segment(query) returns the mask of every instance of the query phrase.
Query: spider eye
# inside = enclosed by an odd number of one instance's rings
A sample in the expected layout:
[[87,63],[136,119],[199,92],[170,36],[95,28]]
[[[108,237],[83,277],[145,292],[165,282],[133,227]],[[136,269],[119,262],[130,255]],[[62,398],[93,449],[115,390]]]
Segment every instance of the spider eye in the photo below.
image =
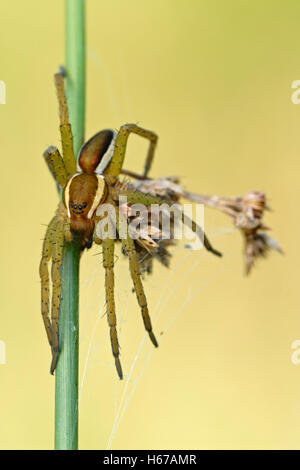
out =
[[87,206],[87,202],[86,202],[79,204],[75,204],[72,200],[70,203],[70,207],[72,208],[72,212],[75,214],[83,214],[84,212],[84,210]]
[[79,153],[79,157],[78,159],[79,165],[84,173],[88,173],[89,174],[94,173],[97,167],[106,153],[114,139],[115,133],[111,130],[102,130],[86,142],[82,147]]

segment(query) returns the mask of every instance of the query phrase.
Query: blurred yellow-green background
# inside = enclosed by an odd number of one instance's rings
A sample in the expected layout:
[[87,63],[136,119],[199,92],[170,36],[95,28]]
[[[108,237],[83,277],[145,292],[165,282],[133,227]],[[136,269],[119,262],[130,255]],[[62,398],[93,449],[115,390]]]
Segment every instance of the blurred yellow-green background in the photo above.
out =
[[[226,217],[210,210],[205,212],[206,230],[214,245],[224,253],[222,261],[204,252],[188,252],[182,248],[175,251],[170,271],[158,265],[144,284],[160,346],[156,351],[145,336],[138,306],[132,293],[126,260],[120,256],[116,262],[117,306],[125,381],[119,383],[113,364],[107,324],[104,314],[103,269],[98,247],[83,256],[81,271],[80,333],[80,449],[113,449],[221,449],[300,448],[300,366],[292,362],[292,342],[300,338],[299,286],[300,228],[298,204],[300,163],[300,106],[291,103],[292,82],[300,78],[300,3],[296,0],[190,0],[112,1],[87,0],[87,104],[86,137],[105,127],[118,128],[122,123],[135,122],[158,133],[160,138],[152,175],[180,175],[184,186],[195,192],[228,196],[254,189],[266,191],[273,212],[267,214],[266,222],[272,227],[272,234],[284,247],[285,257],[273,252],[267,260],[260,261],[249,278],[243,275],[242,238]],[[12,0],[0,3],[0,79],[6,82],[8,103],[0,105],[1,209],[0,339],[6,343],[7,365],[0,365],[0,449],[47,449],[53,447],[54,421],[54,378],[49,374],[50,354],[40,313],[40,289],[38,267],[45,227],[56,208],[57,196],[55,186],[41,157],[43,150],[51,144],[59,146],[58,114],[52,76],[64,59],[64,1]],[[133,136],[130,142],[126,168],[140,170],[146,149],[146,143]]]

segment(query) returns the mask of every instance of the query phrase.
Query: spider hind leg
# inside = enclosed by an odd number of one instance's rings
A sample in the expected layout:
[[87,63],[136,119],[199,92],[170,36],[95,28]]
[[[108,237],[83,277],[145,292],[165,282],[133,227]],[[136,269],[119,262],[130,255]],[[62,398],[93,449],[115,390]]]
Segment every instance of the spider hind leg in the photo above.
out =
[[[52,360],[50,369],[50,373],[53,374],[56,367],[59,354],[59,343],[58,322],[61,291],[61,279],[60,268],[62,261],[64,240],[71,241],[71,235],[68,224],[65,221],[64,210],[61,204],[56,214],[50,222],[47,229],[43,245],[42,254],[40,265],[41,293],[42,300],[41,309],[48,340],[52,353]],[[48,266],[51,261],[51,278],[52,290],[51,313],[51,320],[50,317],[50,279]]]
[[43,244],[42,253],[42,257],[40,263],[39,271],[41,282],[41,311],[44,324],[49,344],[52,348],[52,327],[49,314],[49,307],[50,287],[48,265],[52,257],[52,243],[53,231],[56,224],[56,215],[48,225]]
[[51,270],[52,288],[52,305],[51,312],[52,334],[52,361],[50,369],[52,376],[56,367],[59,353],[59,331],[58,326],[59,312],[61,292],[61,280],[60,267],[62,263],[64,240],[64,225],[63,221],[58,219],[52,244],[52,266]]

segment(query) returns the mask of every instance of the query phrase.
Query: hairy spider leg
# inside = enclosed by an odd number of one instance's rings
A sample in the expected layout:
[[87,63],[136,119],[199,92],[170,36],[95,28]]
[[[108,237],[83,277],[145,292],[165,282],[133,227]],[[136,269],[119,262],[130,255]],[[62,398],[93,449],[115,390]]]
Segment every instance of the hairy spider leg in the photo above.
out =
[[52,361],[50,371],[51,374],[53,374],[57,364],[59,349],[59,331],[58,327],[59,313],[61,290],[61,278],[60,267],[62,263],[64,242],[64,222],[58,218],[52,243],[52,266],[51,270],[52,288],[52,302],[51,311],[52,333]]
[[110,335],[112,351],[115,361],[116,368],[120,379],[123,380],[123,374],[121,365],[119,357],[120,352],[116,326],[117,321],[116,316],[115,308],[114,291],[114,246],[115,240],[111,238],[106,238],[102,240],[103,254],[103,264],[105,271],[105,293],[106,297],[107,317],[108,322],[110,330]]
[[204,246],[206,249],[208,251],[219,257],[222,257],[222,253],[215,249],[214,249],[206,235],[203,229],[185,214],[182,211],[182,223],[184,224],[185,221],[189,221],[191,224],[192,231],[195,232],[200,240],[203,241]]
[[[52,361],[50,371],[52,375],[56,367],[59,352],[58,333],[58,323],[60,302],[61,290],[61,279],[60,268],[62,261],[64,241],[71,242],[72,236],[64,205],[61,202],[55,215],[50,222],[48,226],[43,244],[42,255],[39,269],[41,282],[41,311],[48,339],[52,352]],[[48,267],[51,259],[51,269],[52,296],[51,303],[51,320],[50,322],[49,293],[49,286],[50,282]]]
[[67,183],[68,177],[64,161],[58,149],[54,146],[49,146],[46,150],[43,155],[49,169],[52,175],[57,183],[62,190]]
[[62,73],[56,73],[54,76],[54,80],[56,89],[59,107],[60,129],[61,136],[62,150],[66,170],[68,178],[77,172],[76,161],[74,153],[73,144],[73,139],[71,127],[69,120],[68,108],[66,100],[64,85],[64,77]]
[[126,150],[128,138],[130,133],[134,133],[145,138],[149,140],[150,142],[145,164],[144,171],[144,176],[146,177],[153,161],[154,153],[158,138],[156,134],[148,130],[142,128],[134,124],[127,124],[122,126],[121,126],[119,131],[116,137],[112,158],[107,168],[105,169],[104,174],[111,177],[112,182],[115,182],[121,171],[123,166]]
[[136,294],[139,305],[141,309],[141,312],[145,328],[148,333],[151,340],[155,347],[158,347],[158,343],[153,332],[146,298],[143,286],[140,275],[138,262],[133,240],[130,235],[128,229],[127,223],[124,219],[124,217],[121,213],[117,215],[117,224],[120,228],[120,218],[123,218],[122,222],[121,222],[123,226],[127,226],[127,237],[122,239],[122,246],[129,259],[129,267],[131,276]]
[[55,215],[52,219],[48,225],[43,244],[42,253],[39,270],[41,282],[41,311],[44,324],[50,346],[52,347],[52,327],[49,314],[49,276],[48,265],[52,257],[52,242],[54,230],[56,226],[57,219]]

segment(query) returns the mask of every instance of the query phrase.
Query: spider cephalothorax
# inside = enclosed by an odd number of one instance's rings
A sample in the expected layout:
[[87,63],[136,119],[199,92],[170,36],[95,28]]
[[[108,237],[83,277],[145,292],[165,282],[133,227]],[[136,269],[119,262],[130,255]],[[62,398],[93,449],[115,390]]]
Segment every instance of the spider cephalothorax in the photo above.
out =
[[[118,178],[122,170],[129,134],[134,133],[148,139],[150,143],[143,176],[146,178],[152,163],[157,137],[153,132],[141,128],[134,124],[127,124],[121,127],[118,134],[111,130],[102,130],[85,143],[79,152],[77,169],[74,156],[71,127],[68,118],[68,111],[64,92],[63,75],[55,74],[55,82],[59,101],[63,158],[56,147],[49,147],[43,155],[58,185],[62,191],[62,200],[54,217],[49,224],[44,241],[40,268],[42,303],[42,314],[48,338],[52,351],[51,374],[55,370],[59,353],[59,341],[58,320],[60,301],[60,268],[62,261],[64,243],[70,243],[79,238],[81,249],[90,248],[93,242],[102,244],[103,264],[105,271],[105,285],[107,313],[112,349],[119,378],[123,377],[119,356],[119,346],[117,334],[114,294],[114,247],[116,239],[122,241],[122,251],[128,258],[131,277],[145,327],[153,344],[159,346],[153,332],[146,299],[141,279],[141,273],[144,269],[137,254],[141,250],[148,250],[151,256],[156,252],[162,261],[166,256],[165,247],[172,242],[164,239],[163,244],[151,243],[151,236],[144,240],[133,240],[128,229],[129,216],[119,210],[119,196],[126,196],[128,204],[142,204],[148,208],[153,204],[170,203],[168,197],[162,198],[135,189],[127,185],[120,184]],[[97,230],[102,219],[99,210],[104,203],[108,203],[114,212],[117,237],[101,237],[101,230]],[[48,263],[52,261],[52,295],[51,320],[49,313],[49,282]],[[221,255],[211,246],[204,233],[204,245],[211,252]],[[126,230],[125,236],[120,237],[121,223],[123,228],[125,223]]]
[[115,134],[112,130],[103,130],[97,134],[84,145],[79,153],[78,162],[81,172],[74,175],[68,180],[63,192],[63,201],[66,207],[68,216],[70,222],[71,230],[80,235],[82,248],[88,248],[92,245],[94,228],[94,215],[97,207],[106,200],[108,192],[107,184],[103,175],[95,172],[102,159],[105,161],[105,156],[110,157],[109,150],[114,140]]

